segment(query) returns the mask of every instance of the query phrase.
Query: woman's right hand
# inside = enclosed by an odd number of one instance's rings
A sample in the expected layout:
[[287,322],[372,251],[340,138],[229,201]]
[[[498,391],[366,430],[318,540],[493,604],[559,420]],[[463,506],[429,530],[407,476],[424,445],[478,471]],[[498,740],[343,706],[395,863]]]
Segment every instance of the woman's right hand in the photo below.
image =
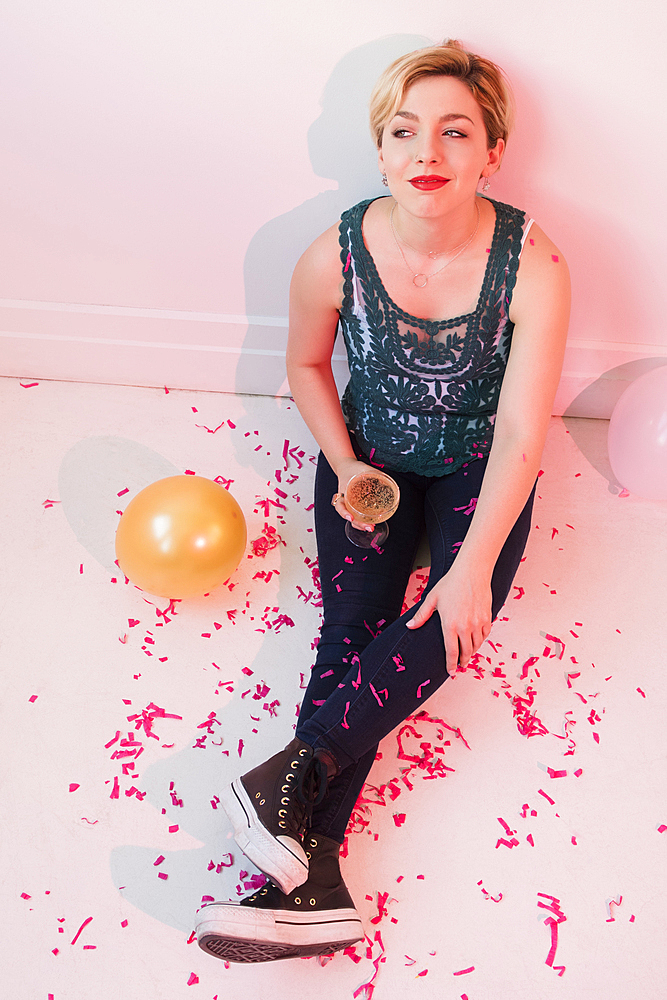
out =
[[338,500],[334,506],[340,516],[351,523],[356,529],[370,531],[374,530],[374,525],[356,520],[345,504],[344,497],[347,485],[352,477],[358,474],[376,471],[372,467],[351,457],[340,462],[337,469],[338,481]]

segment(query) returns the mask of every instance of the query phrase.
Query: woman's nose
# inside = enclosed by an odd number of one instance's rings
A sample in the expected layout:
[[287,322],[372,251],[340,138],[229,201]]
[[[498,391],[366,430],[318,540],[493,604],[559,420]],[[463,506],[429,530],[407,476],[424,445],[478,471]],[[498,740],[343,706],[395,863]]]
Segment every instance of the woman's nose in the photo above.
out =
[[430,136],[424,135],[418,144],[415,153],[415,158],[416,162],[430,163],[437,162],[440,158],[440,154],[435,140]]

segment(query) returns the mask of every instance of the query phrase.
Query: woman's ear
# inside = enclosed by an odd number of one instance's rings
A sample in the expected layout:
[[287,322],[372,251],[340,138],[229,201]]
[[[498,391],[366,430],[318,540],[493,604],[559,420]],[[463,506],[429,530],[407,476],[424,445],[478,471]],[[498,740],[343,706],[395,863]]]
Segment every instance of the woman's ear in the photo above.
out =
[[497,141],[495,146],[488,149],[487,152],[487,164],[485,170],[487,170],[487,176],[490,176],[499,169],[505,149],[505,142],[501,137]]

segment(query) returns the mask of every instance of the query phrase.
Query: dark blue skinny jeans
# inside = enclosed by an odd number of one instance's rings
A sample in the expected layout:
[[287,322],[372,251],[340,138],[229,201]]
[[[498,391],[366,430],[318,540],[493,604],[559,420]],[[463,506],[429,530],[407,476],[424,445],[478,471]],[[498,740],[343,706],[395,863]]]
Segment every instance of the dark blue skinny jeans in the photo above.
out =
[[[383,468],[398,482],[401,493],[399,508],[389,522],[389,537],[381,552],[356,548],[344,535],[345,522],[330,504],[339,482],[324,456],[320,453],[315,484],[315,520],[324,614],[316,660],[300,711],[296,735],[310,746],[326,748],[333,754],[342,770],[330,783],[327,796],[313,814],[312,830],[342,843],[348,821],[375,757],[379,741],[410,715],[421,709],[426,701],[448,677],[440,618],[436,610],[425,624],[413,631],[406,627],[427,593],[450,568],[470,525],[488,459],[476,459],[454,473],[432,478]],[[499,555],[492,576],[492,621],[496,618],[509,593],[529,535],[536,482]],[[401,615],[405,592],[425,525],[432,555],[428,585],[419,603]],[[359,459],[368,461],[352,440]]]

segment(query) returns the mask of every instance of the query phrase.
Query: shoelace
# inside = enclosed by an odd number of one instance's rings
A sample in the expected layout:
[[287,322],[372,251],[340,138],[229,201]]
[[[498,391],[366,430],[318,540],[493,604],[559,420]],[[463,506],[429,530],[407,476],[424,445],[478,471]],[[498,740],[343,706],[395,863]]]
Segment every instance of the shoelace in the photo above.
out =
[[296,796],[298,800],[305,808],[308,826],[311,824],[313,808],[323,802],[327,789],[327,765],[315,755],[300,772],[298,778],[296,788]]

